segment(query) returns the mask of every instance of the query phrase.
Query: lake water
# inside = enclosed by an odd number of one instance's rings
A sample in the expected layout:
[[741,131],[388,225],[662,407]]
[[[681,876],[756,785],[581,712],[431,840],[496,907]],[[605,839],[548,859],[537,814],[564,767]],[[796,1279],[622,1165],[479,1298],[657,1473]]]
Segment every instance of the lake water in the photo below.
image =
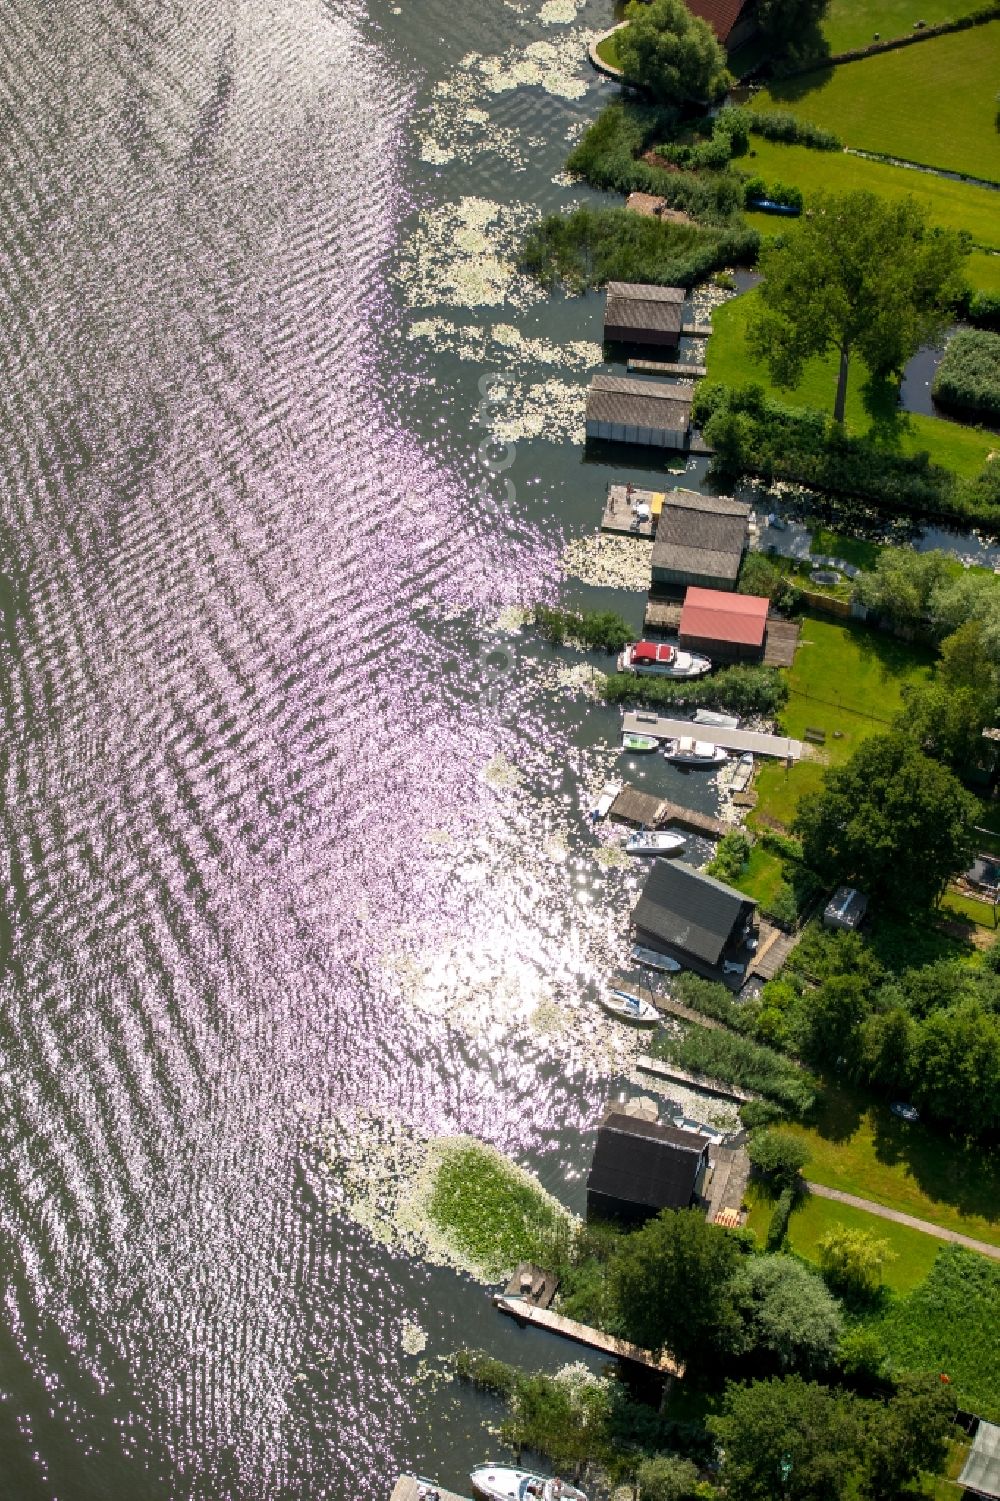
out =
[[[317,0],[8,1],[0,34],[6,152],[0,170],[0,438],[2,797],[0,1494],[29,1501],[167,1498],[381,1498],[404,1465],[463,1489],[469,1465],[489,1455],[491,1406],[439,1378],[442,1355],[468,1342],[551,1369],[577,1352],[504,1322],[472,1280],[408,1257],[364,1229],[358,1199],[377,1197],[388,1137],[470,1133],[507,1151],[578,1211],[596,1122],[609,1098],[636,1091],[635,1040],[594,1006],[595,986],[621,961],[639,877],[582,815],[617,760],[618,716],[588,697],[588,674],[511,630],[511,608],[557,592],[623,607],[638,625],[643,597],[615,586],[642,566],[626,548],[563,552],[592,531],[609,477],[643,472],[583,459],[582,391],[600,360],[600,298],[546,301],[513,267],[518,234],[535,212],[593,196],[560,178],[567,147],[612,91],[584,62],[587,34],[608,24],[601,4],[560,0],[317,4]],[[634,764],[634,775],[710,809],[715,789],[665,765]],[[331,1140],[353,1159],[353,1198],[327,1164]],[[476,452],[488,430],[509,446],[483,450],[509,467],[486,470]],[[495,403],[480,411],[480,380],[493,374]]]

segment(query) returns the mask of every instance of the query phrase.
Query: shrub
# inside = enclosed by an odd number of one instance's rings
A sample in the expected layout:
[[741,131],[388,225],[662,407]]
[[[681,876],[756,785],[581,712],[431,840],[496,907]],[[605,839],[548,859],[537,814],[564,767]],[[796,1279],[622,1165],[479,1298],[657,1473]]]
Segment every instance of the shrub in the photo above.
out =
[[[801,913],[801,905],[795,889],[785,880],[777,887],[772,895],[760,904],[760,911],[763,916],[786,931],[791,931],[797,926]],[[814,883],[814,889],[819,886],[818,879]]]
[[748,1009],[746,1005],[736,1001],[730,991],[721,983],[708,980],[688,972],[682,972],[671,983],[671,993],[674,998],[691,1009],[719,1021],[735,1030],[744,1030]]
[[731,884],[738,880],[749,860],[751,851],[751,843],[747,835],[741,830],[733,830],[725,835],[720,842],[713,858],[706,868],[709,874],[720,880]]
[[458,1377],[469,1382],[478,1389],[502,1396],[510,1396],[516,1384],[516,1372],[512,1367],[480,1350],[462,1348],[454,1355],[454,1367]]
[[754,715],[773,716],[784,704],[788,695],[787,680],[774,668],[738,665],[723,669],[705,678],[692,682],[642,677],[629,673],[608,675],[602,691],[608,702],[632,701],[650,707],[668,706],[723,709],[743,716]]
[[795,1206],[797,1197],[794,1188],[786,1187],[781,1193],[775,1203],[768,1226],[766,1242],[768,1251],[773,1252],[780,1250],[785,1238],[790,1217]]
[[802,596],[801,590],[781,567],[762,553],[751,551],[746,554],[741,570],[737,587],[740,593],[766,597],[780,609],[791,611],[801,606]]
[[570,214],[555,213],[544,218],[528,231],[521,256],[525,270],[542,283],[551,286],[560,281],[573,291],[582,291],[615,280],[688,286],[707,277],[712,271],[735,262],[753,261],[760,240],[755,231],[746,227],[717,228],[673,223],[632,213],[628,210],[580,207]]
[[748,1154],[755,1169],[764,1176],[782,1187],[795,1187],[806,1164],[810,1159],[809,1149],[801,1138],[779,1130],[764,1130],[753,1134],[748,1147]]
[[831,1286],[844,1293],[856,1295],[871,1295],[880,1284],[884,1265],[897,1258],[887,1241],[869,1232],[837,1224],[827,1231],[817,1244],[821,1268]]
[[725,55],[709,25],[690,11],[680,0],[656,0],[644,5],[633,0],[625,12],[629,25],[617,34],[617,49],[621,68],[626,79],[647,89],[656,100],[668,107],[721,98],[733,80],[725,68]]
[[688,1501],[697,1494],[696,1490],[699,1474],[697,1466],[690,1461],[681,1457],[661,1454],[642,1460],[637,1469],[635,1479],[638,1490],[638,1501]]
[[533,612],[532,621],[546,640],[557,646],[570,639],[588,649],[617,653],[633,638],[633,630],[622,617],[613,612],[584,611],[576,612],[536,605]]
[[979,327],[995,329],[1000,329],[1000,292],[981,292],[973,292],[968,298],[965,314],[969,321]]
[[750,111],[749,116],[750,130],[768,140],[811,147],[815,149],[832,151],[841,150],[844,144],[835,134],[823,129],[809,121],[788,113]]
[[960,329],[949,342],[934,381],[932,394],[939,403],[973,415],[993,420],[1000,418],[1000,334],[974,329]]

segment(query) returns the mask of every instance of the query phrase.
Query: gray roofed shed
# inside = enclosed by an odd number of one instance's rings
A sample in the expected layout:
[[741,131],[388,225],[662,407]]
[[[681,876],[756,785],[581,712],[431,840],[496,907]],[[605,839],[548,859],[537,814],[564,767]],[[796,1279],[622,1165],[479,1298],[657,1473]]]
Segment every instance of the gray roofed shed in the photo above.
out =
[[963,1487],[974,1496],[986,1498],[990,1501],[1000,1498],[1000,1427],[980,1419],[974,1438],[973,1444],[958,1481],[958,1486]]
[[749,504],[724,497],[715,497],[685,490],[674,490],[667,494],[661,513],[651,559],[653,584],[678,589],[693,585],[731,590],[735,587],[743,557],[749,542]]
[[688,1208],[701,1189],[708,1165],[709,1141],[699,1134],[625,1114],[611,1106],[601,1124],[587,1184],[588,1210],[640,1223],[665,1208]]
[[704,966],[715,968],[721,964],[727,948],[741,945],[756,906],[750,897],[681,861],[655,860],[633,914],[633,922],[643,941],[648,937],[653,947],[663,947],[698,961]]
[[607,288],[604,328],[604,336],[606,340],[676,347],[679,341],[683,318],[684,290],[680,288],[618,282],[609,282]]
[[693,387],[689,385],[598,375],[592,379],[586,402],[586,437],[661,447],[685,449],[689,444]]

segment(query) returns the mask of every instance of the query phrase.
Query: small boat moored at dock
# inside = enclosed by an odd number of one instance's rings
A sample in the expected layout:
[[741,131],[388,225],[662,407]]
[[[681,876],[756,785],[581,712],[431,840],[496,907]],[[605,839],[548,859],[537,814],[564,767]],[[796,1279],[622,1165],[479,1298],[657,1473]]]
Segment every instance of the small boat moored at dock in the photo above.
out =
[[654,1025],[661,1019],[657,1008],[651,1002],[624,990],[610,989],[600,997],[600,1003],[606,1010],[621,1020],[641,1025]]
[[739,728],[739,717],[709,710],[698,709],[693,717],[693,724],[712,726],[723,728]]
[[630,732],[622,735],[622,749],[627,752],[634,753],[655,752],[659,743],[656,737]]
[[712,663],[707,657],[691,654],[669,644],[642,640],[626,647],[619,656],[617,662],[618,671],[680,679],[690,679],[703,676],[711,671]]
[[597,800],[591,810],[590,815],[594,821],[598,821],[606,817],[622,789],[623,784],[619,779],[606,782]]
[[680,765],[713,766],[720,765],[728,759],[728,753],[723,749],[709,742],[696,740],[688,736],[666,740],[663,745],[663,754],[668,761]]
[[653,970],[665,973],[676,973],[681,971],[682,967],[678,961],[653,949],[634,943],[630,951],[630,957],[636,963]]
[[670,833],[651,831],[640,831],[630,836],[625,845],[625,850],[628,855],[649,857],[668,856],[679,853],[687,843],[685,836]]
[[472,1470],[470,1479],[475,1492],[489,1501],[588,1501],[583,1492],[558,1477],[545,1477],[510,1466],[500,1465],[481,1465]]

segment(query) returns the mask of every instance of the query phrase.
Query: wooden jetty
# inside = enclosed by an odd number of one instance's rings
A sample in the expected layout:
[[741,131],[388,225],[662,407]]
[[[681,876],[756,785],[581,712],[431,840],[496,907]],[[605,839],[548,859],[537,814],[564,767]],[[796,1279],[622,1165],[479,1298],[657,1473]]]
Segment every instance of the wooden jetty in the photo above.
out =
[[730,827],[715,817],[686,808],[667,799],[645,793],[626,782],[614,801],[608,815],[610,819],[638,828],[657,829],[669,823],[710,838],[722,838]]
[[[664,497],[663,493],[613,483],[609,488],[601,523],[602,531],[651,539],[655,534]],[[649,520],[639,520],[636,514],[636,507],[642,505],[648,507],[651,513]]]
[[712,330],[711,323],[706,324],[698,324],[682,325],[680,333],[682,337],[707,338],[711,336]]
[[641,1055],[637,1060],[637,1068],[641,1071],[662,1079],[683,1084],[706,1093],[744,1103],[760,1098],[758,1095],[734,1085],[723,1082],[697,1072],[689,1071],[649,1055]]
[[698,726],[687,720],[676,720],[649,713],[637,712],[624,714],[623,733],[646,734],[658,739],[669,739],[693,736],[708,739],[713,743],[736,753],[750,752],[756,755],[770,756],[789,761],[796,761],[802,757],[802,742],[788,737],[717,726]]
[[801,939],[802,933],[789,934],[763,921],[760,922],[758,948],[748,968],[748,975],[754,975],[766,981],[774,978],[784,964],[789,955]]
[[670,1377],[683,1377],[685,1367],[666,1355],[657,1357],[649,1350],[558,1314],[510,1299],[498,1294],[492,1299],[499,1310],[518,1320],[549,1331],[621,1360],[635,1364]]
[[390,1501],[428,1501],[431,1496],[437,1497],[437,1501],[466,1501],[466,1499],[432,1482],[413,1475],[405,1474],[398,1478],[391,1494]]
[[550,1307],[555,1297],[558,1287],[558,1279],[552,1274],[534,1264],[521,1261],[504,1290],[504,1296],[511,1300],[520,1299],[533,1306],[543,1308]]
[[646,607],[643,627],[644,633],[675,635],[679,630],[682,605],[669,603],[650,598]]
[[628,359],[627,368],[629,372],[644,373],[695,379],[707,376],[707,367],[703,365],[640,359]]

